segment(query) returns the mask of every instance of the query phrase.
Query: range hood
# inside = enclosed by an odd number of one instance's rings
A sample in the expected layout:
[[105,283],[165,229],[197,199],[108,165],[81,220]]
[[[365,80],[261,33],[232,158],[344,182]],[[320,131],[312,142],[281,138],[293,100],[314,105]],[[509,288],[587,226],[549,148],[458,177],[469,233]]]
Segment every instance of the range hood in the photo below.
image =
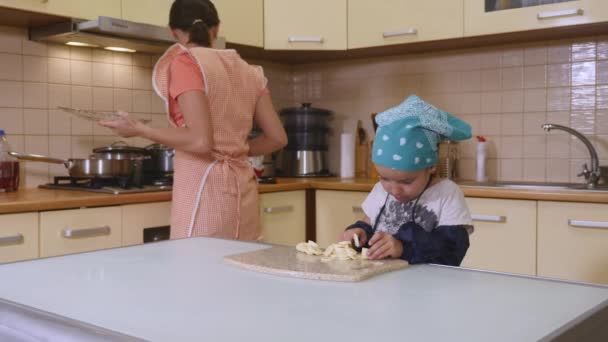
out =
[[98,17],[98,19],[90,21],[81,21],[75,20],[29,29],[29,39],[36,41],[50,42],[75,45],[88,46],[104,48],[111,48],[128,49],[122,51],[153,53],[162,53],[169,46],[176,42],[171,35],[168,28],[154,25],[139,23],[111,17]]

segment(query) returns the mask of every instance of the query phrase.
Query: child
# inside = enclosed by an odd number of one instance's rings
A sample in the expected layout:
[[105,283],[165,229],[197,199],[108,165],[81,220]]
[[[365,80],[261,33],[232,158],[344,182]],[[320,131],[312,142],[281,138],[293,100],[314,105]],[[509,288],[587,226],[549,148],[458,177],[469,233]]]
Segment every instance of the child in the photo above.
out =
[[341,238],[349,242],[356,234],[362,245],[369,244],[368,255],[369,259],[401,258],[411,263],[434,263],[459,266],[469,246],[469,235],[473,230],[471,216],[459,187],[450,180],[433,177],[436,169],[438,141],[442,138],[453,140],[465,140],[471,138],[471,130],[469,125],[455,117],[434,107],[416,96],[411,96],[401,104],[377,115],[376,120],[378,127],[372,150],[372,160],[380,176],[380,182],[376,184],[362,205],[363,210],[366,215],[364,221],[359,221],[348,227]]

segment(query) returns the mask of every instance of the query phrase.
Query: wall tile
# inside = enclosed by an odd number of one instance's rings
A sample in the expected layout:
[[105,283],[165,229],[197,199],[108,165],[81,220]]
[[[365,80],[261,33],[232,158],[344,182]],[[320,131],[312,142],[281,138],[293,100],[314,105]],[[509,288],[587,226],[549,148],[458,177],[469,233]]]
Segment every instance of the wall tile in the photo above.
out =
[[536,182],[544,182],[546,178],[546,159],[528,159],[524,160],[524,164],[523,177],[525,181]]
[[71,72],[70,65],[70,61],[66,59],[52,58],[48,58],[48,73],[49,71],[48,79],[49,83],[66,84],[71,84],[70,78]]
[[81,47],[70,47],[70,59],[74,60],[85,61],[92,61],[93,57],[92,50],[91,48]]
[[542,159],[547,157],[546,151],[547,147],[546,136],[537,135],[539,136],[523,136],[523,155],[524,159]]
[[505,68],[501,70],[502,76],[502,89],[507,90],[515,89],[519,89],[523,88],[523,67],[513,67],[511,68]]
[[552,111],[563,111],[570,110],[571,106],[571,96],[572,88],[549,88],[547,92],[547,110]]
[[70,47],[66,45],[60,44],[50,44],[49,43],[47,53],[48,51],[48,56],[54,58],[66,59],[70,59],[71,54],[70,53]]
[[604,135],[608,134],[608,110],[604,109],[597,109],[596,112],[595,133]]
[[48,89],[46,83],[37,83],[25,82],[23,86],[23,97],[24,101],[23,104],[24,108],[48,108]]
[[461,77],[461,90],[465,92],[477,92],[481,90],[481,70],[474,70],[472,71],[468,71],[462,72]]
[[553,64],[547,66],[547,82],[549,87],[569,87],[571,84],[571,64]]
[[523,112],[524,108],[524,95],[522,90],[512,90],[508,91],[502,91],[501,108],[502,113],[519,113]]
[[570,112],[564,111],[560,111],[556,112],[547,112],[547,117],[546,121],[549,123],[557,124],[565,126],[570,126]]
[[501,169],[499,179],[503,181],[512,181],[519,180],[523,178],[523,159],[501,159]]
[[568,182],[570,178],[570,165],[568,159],[547,159],[546,166],[546,181],[553,182]]
[[116,64],[125,65],[129,65],[129,66],[133,64],[132,59],[132,55],[131,53],[113,52],[112,51],[113,59],[113,63]]
[[523,114],[502,114],[501,117],[501,135],[523,135]]
[[481,98],[481,113],[500,113],[502,105],[502,92],[488,92],[486,93],[482,93]]
[[6,80],[19,81],[23,80],[23,76],[22,72],[23,66],[23,58],[21,55],[0,53],[0,80]]
[[91,87],[79,86],[72,86],[71,91],[72,107],[79,109],[92,110],[93,98],[93,93]]
[[44,57],[34,56],[23,56],[23,77],[24,81],[39,82],[48,82],[48,59]]
[[114,60],[112,51],[105,50],[101,49],[93,49],[92,56],[92,61],[95,62],[100,63],[113,64]]
[[526,66],[524,69],[524,88],[545,88],[547,84],[546,65],[537,65],[535,66]]
[[132,111],[136,113],[150,113],[151,107],[151,92],[143,90],[134,90],[132,93],[133,103],[133,107]]
[[23,106],[23,83],[16,81],[0,81],[0,107],[4,107],[19,108]]
[[72,131],[71,128],[71,115],[61,110],[57,110],[51,109],[49,112],[49,135],[70,135]]
[[22,38],[26,36],[24,29],[20,28],[8,27],[4,26],[0,26],[0,53],[9,53],[18,54],[22,53]]
[[501,143],[500,150],[498,154],[498,158],[504,159],[523,158],[523,140],[522,136],[502,136],[501,139]]
[[597,83],[595,84],[608,84],[608,60],[604,61],[599,61],[597,62],[596,71]]
[[121,88],[130,89],[133,87],[132,68],[129,66],[123,65],[119,65],[115,64],[113,70],[114,88]]
[[571,127],[577,130],[583,134],[590,135],[594,134],[595,130],[595,112],[592,108],[588,110],[576,110],[571,112]]
[[4,129],[7,135],[19,135],[24,134],[24,127],[23,110],[20,108],[0,108],[0,121],[3,131]]
[[92,83],[92,63],[87,61],[73,60],[70,61],[71,69],[71,82],[73,85],[77,85],[90,86]]
[[582,41],[576,42],[572,44],[572,62],[581,61],[595,60],[597,52],[596,49],[596,40],[590,40],[588,41]]
[[558,158],[563,159],[568,159],[570,156],[570,137],[567,133],[561,132],[557,132],[553,131],[547,135],[547,158],[551,158],[554,159]]
[[545,88],[541,88],[537,89],[526,89],[524,93],[524,112],[534,112],[545,111],[547,108],[547,92]]
[[23,113],[24,119],[24,130],[26,135],[49,135],[49,128],[48,124],[49,118],[48,111],[45,109],[24,109]]
[[133,89],[152,90],[152,70],[148,68],[137,67],[133,67]]
[[481,71],[481,89],[484,91],[499,90],[502,86],[502,75],[500,69],[488,69]]
[[523,134],[526,136],[542,135],[543,136],[546,134],[542,128],[542,125],[547,122],[547,116],[545,112],[528,112],[523,114]]
[[485,114],[481,116],[481,130],[480,134],[485,135],[500,135],[501,131],[501,114]]
[[504,50],[502,56],[501,60],[502,66],[503,67],[522,66],[524,63],[524,55],[523,50],[518,48],[513,48],[515,49],[510,49]]
[[113,111],[114,105],[114,90],[111,88],[106,88],[95,87],[93,90],[93,110],[104,111]]
[[567,63],[571,61],[571,45],[566,42],[560,42],[549,45],[547,49],[548,63],[550,64],[563,63]]
[[539,47],[535,46],[536,47],[531,47],[524,49],[524,65],[543,65],[547,63],[547,51],[546,47],[542,46]]
[[93,136],[71,136],[71,148],[72,158],[87,158],[91,154],[93,147]]
[[572,88],[571,110],[576,110],[591,109],[595,108],[596,102],[596,90],[595,86],[587,86],[581,87]]
[[94,62],[92,65],[92,85],[99,87],[113,87],[113,65],[105,63],[98,63]]
[[593,62],[588,62],[572,63],[572,74],[571,78],[572,82],[572,86],[594,85],[596,81],[596,62],[592,61]]
[[30,56],[39,56],[46,57],[48,54],[47,44],[46,43],[31,41],[25,37],[22,41],[23,55]]
[[67,107],[71,107],[71,87],[67,85],[49,84],[48,87],[48,104],[50,109],[54,109],[59,106]]

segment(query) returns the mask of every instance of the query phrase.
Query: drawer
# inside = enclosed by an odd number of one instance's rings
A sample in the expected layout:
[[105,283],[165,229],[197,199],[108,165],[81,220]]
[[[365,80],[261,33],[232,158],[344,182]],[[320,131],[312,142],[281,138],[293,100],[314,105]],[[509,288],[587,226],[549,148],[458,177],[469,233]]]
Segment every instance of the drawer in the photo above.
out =
[[477,198],[465,198],[472,214],[475,231],[470,237],[470,247],[462,263],[463,267],[530,275],[536,275],[536,201]]
[[260,213],[263,235],[262,241],[269,243],[276,244],[294,246],[299,242],[304,241],[306,236],[306,195],[305,191],[287,191],[289,192],[266,193],[260,195]]
[[121,245],[122,228],[121,223],[121,206],[109,207],[53,211],[40,213],[40,255],[44,257],[75,253],[117,247]]
[[143,244],[144,229],[170,226],[171,208],[171,202],[160,202],[158,203],[152,203],[128,205],[122,206],[122,246]]
[[0,263],[10,262],[29,259],[34,259],[39,256],[38,243],[39,239],[38,230],[38,212],[34,213],[12,214],[0,215]]
[[539,204],[538,227],[538,275],[548,277],[566,279],[576,281],[608,284],[608,205],[604,204],[547,202],[541,200]]
[[316,192],[316,238],[317,242],[320,246],[325,247],[338,241],[346,227],[366,217],[361,208],[361,205],[367,196],[367,192],[320,190]]

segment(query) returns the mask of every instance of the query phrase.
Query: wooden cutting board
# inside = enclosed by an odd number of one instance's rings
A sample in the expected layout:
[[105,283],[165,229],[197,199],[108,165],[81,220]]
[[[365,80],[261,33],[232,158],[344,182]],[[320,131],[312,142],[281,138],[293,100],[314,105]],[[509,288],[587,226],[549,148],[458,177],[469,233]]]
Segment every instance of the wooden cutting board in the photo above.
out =
[[380,261],[362,260],[352,260],[346,261],[334,260],[326,262],[321,261],[322,257],[307,255],[296,251],[295,247],[281,246],[275,246],[270,248],[256,251],[228,256],[224,258],[224,262],[246,269],[276,275],[287,276],[305,279],[333,281],[354,282],[364,280],[379,274],[406,268],[408,263],[402,260],[384,260]]

